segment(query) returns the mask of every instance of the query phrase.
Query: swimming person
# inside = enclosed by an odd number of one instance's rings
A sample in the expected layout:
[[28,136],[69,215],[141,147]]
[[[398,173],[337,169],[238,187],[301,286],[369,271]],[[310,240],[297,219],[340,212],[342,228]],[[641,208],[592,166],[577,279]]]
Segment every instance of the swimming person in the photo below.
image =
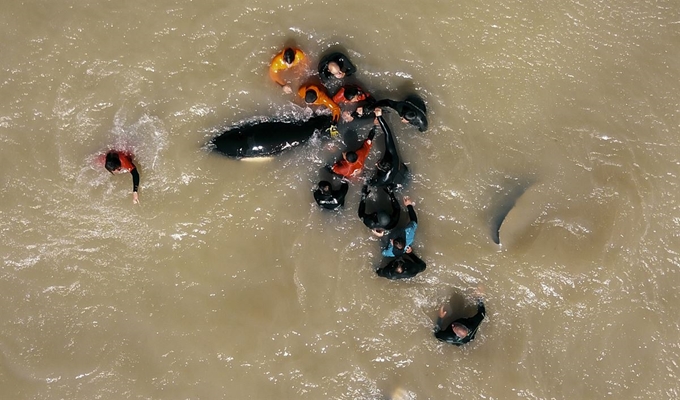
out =
[[356,72],[356,68],[352,63],[347,56],[339,52],[334,52],[323,57],[322,58],[319,63],[318,68],[319,75],[322,81],[326,84],[330,82],[334,79],[339,80],[354,74]]
[[273,58],[270,65],[269,74],[272,80],[282,86],[284,92],[288,94],[292,93],[292,89],[287,83],[279,74],[279,73],[294,67],[301,63],[305,58],[304,53],[298,49],[288,47],[278,54]]
[[321,181],[318,183],[318,187],[314,192],[314,197],[317,204],[325,209],[334,210],[340,207],[344,206],[345,199],[349,186],[346,180],[343,179],[339,190],[332,190],[331,182],[327,181]]
[[140,176],[136,167],[132,161],[132,156],[126,153],[112,150],[105,155],[105,165],[106,170],[113,174],[131,173],[133,180],[133,204],[139,204],[138,191],[140,180]]
[[376,274],[382,277],[395,280],[396,279],[402,279],[411,278],[415,276],[426,269],[426,263],[418,257],[412,252],[407,254],[403,254],[395,259],[392,260],[385,266],[376,270]]
[[387,248],[382,251],[382,255],[385,257],[397,257],[405,253],[411,253],[412,249],[411,246],[414,240],[417,227],[417,217],[414,208],[415,203],[407,196],[404,196],[403,200],[404,204],[407,208],[410,220],[406,227],[399,231],[394,238],[390,239],[390,242]]
[[331,172],[338,175],[349,179],[350,178],[358,177],[362,172],[365,161],[369,154],[375,133],[375,129],[371,129],[367,138],[359,149],[342,153],[342,159],[335,162],[332,166],[328,167]]
[[330,130],[332,136],[338,135],[337,127],[341,114],[340,107],[321,89],[315,85],[306,85],[299,88],[298,94],[304,100],[307,105],[317,105],[324,106],[330,109],[332,114],[332,124]]
[[358,212],[358,216],[367,227],[371,230],[373,234],[379,237],[384,236],[386,231],[393,229],[398,223],[401,212],[401,207],[394,194],[393,191],[388,188],[383,188],[390,198],[392,211],[388,213],[386,210],[380,210],[376,212],[366,213],[366,199],[370,191],[367,185],[362,186],[362,192]]
[[369,184],[380,187],[390,187],[404,184],[408,177],[408,169],[406,165],[402,163],[400,158],[392,132],[382,116],[382,110],[376,107],[374,110],[378,122],[384,134],[385,145],[384,153],[382,157],[376,164],[377,169],[373,177],[370,179]]
[[459,346],[469,342],[474,339],[480,325],[486,314],[484,305],[481,294],[478,289],[476,294],[477,302],[477,313],[471,317],[458,319],[448,324],[443,323],[447,313],[442,304],[439,311],[439,315],[434,328],[434,335],[438,340]]
[[371,106],[374,107],[388,107],[394,109],[400,116],[403,123],[410,124],[418,128],[422,133],[428,129],[427,110],[424,102],[418,95],[408,95],[404,101],[395,101],[388,99],[379,100]]

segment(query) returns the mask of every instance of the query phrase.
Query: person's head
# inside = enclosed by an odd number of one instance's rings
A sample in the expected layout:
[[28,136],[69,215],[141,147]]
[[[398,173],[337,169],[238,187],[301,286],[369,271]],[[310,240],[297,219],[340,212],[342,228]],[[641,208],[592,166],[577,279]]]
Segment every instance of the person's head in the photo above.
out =
[[353,163],[357,161],[358,159],[358,155],[353,151],[349,151],[344,154],[344,157],[348,162]]
[[334,61],[330,61],[332,62],[329,62],[327,67],[329,72],[337,79],[341,79],[345,77],[345,72],[343,71],[338,63]]
[[345,88],[344,92],[344,96],[347,100],[351,102],[355,102],[359,101],[360,89],[355,86],[349,86]]
[[412,125],[418,128],[422,132],[426,131],[428,127],[427,119],[424,115],[419,113],[419,111],[407,110],[402,115],[401,121],[406,124]]
[[318,96],[316,91],[312,89],[308,89],[305,93],[305,102],[311,104],[315,102],[317,100]]
[[376,217],[377,221],[380,226],[384,227],[389,225],[391,220],[390,216],[387,212],[383,211],[378,211]]
[[398,237],[393,240],[393,246],[398,249],[401,250],[403,250],[404,249],[406,244],[405,239],[404,237]]
[[412,110],[409,110],[405,112],[402,118],[402,122],[407,123],[412,123],[417,117],[416,112]]
[[399,259],[394,262],[395,272],[399,273],[399,274],[403,273],[404,268],[404,261],[401,259]]
[[416,95],[409,95],[404,101],[405,109],[402,116],[402,121],[407,122],[416,127],[422,132],[426,131],[428,129],[427,108],[423,99]]
[[326,181],[321,181],[318,183],[318,187],[322,192],[326,193],[330,192],[331,188],[331,186],[330,182]]
[[463,325],[459,323],[454,322],[452,325],[452,329],[455,334],[460,338],[465,338],[469,333],[469,329]]
[[292,64],[295,58],[295,50],[291,48],[286,48],[284,51],[283,55],[283,59],[285,63],[289,65]]
[[106,170],[112,173],[117,170],[121,168],[121,164],[120,159],[117,153],[115,152],[108,152],[106,155],[105,166]]

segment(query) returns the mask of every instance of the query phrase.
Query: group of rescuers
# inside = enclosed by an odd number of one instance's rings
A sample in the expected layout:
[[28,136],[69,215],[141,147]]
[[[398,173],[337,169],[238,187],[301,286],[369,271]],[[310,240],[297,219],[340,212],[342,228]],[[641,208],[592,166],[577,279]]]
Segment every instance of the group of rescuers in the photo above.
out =
[[[356,68],[344,53],[333,52],[321,58],[318,67],[318,72],[322,85],[310,83],[299,87],[298,94],[307,106],[320,106],[328,108],[332,115],[331,136],[338,135],[337,124],[364,120],[369,122],[373,119],[373,125],[367,137],[357,149],[342,152],[341,158],[325,168],[334,176],[340,178],[340,187],[335,189],[329,180],[321,180],[314,192],[314,199],[319,206],[325,209],[334,210],[343,206],[349,187],[348,182],[360,179],[364,180],[358,212],[359,217],[375,236],[386,239],[382,255],[389,260],[386,265],[376,270],[378,275],[391,279],[410,278],[425,270],[426,264],[412,250],[418,223],[413,201],[407,196],[402,197],[409,216],[409,221],[406,226],[397,228],[402,209],[394,193],[405,184],[409,176],[408,167],[401,161],[393,134],[383,116],[383,108],[391,108],[398,113],[403,123],[411,125],[424,132],[428,126],[424,101],[418,96],[408,96],[403,102],[387,99],[377,101],[357,83],[344,84],[344,79],[356,73]],[[485,315],[485,309],[480,290],[476,292],[477,313],[471,317],[450,320],[448,311],[442,305],[434,329],[437,340],[461,346],[473,339]],[[290,70],[305,64],[306,56],[300,49],[288,47],[274,57],[270,64],[269,75],[288,95],[294,92],[284,77]],[[100,158],[106,170],[113,174],[131,173],[133,180],[133,203],[138,204],[139,173],[133,161],[133,155],[125,151],[111,150]],[[366,160],[370,152],[377,129],[382,131],[384,138],[384,154],[377,163],[373,176],[368,179],[361,178]],[[390,211],[379,209],[369,214],[366,203],[371,187],[381,189],[390,199]],[[326,91],[336,88],[336,92],[331,98]]]

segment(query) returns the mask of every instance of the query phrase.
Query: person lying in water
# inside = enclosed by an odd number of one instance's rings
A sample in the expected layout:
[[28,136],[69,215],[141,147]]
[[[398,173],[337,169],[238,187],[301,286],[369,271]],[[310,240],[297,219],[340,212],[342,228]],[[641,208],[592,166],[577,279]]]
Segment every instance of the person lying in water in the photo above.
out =
[[111,150],[105,154],[104,168],[112,174],[116,174],[131,173],[133,180],[133,204],[139,204],[138,192],[140,181],[140,176],[136,167],[132,161],[132,155],[124,152]]
[[340,207],[344,206],[345,199],[349,186],[346,180],[343,178],[340,188],[337,190],[333,190],[332,187],[331,182],[327,181],[321,181],[318,183],[318,187],[314,192],[314,197],[317,204],[325,209],[334,210]]
[[327,167],[332,173],[348,179],[359,177],[361,175],[365,161],[369,154],[375,133],[373,128],[369,133],[367,139],[363,142],[361,147],[353,151],[342,152],[342,158],[329,167]]
[[413,207],[415,204],[408,196],[404,196],[403,201],[404,204],[407,208],[410,220],[406,227],[398,231],[390,241],[388,247],[381,252],[384,257],[397,257],[405,253],[411,253],[412,249],[411,246],[414,240],[418,224],[417,221],[417,216]]
[[381,209],[370,213],[366,213],[366,201],[367,197],[370,192],[367,185],[363,185],[362,190],[361,199],[359,204],[358,215],[364,224],[371,230],[373,234],[379,237],[385,236],[386,232],[394,228],[398,223],[401,212],[401,207],[392,190],[388,188],[382,188],[389,197],[391,202],[391,211],[389,212]]
[[292,93],[292,89],[289,84],[285,81],[281,75],[284,71],[288,70],[302,63],[305,59],[305,55],[300,49],[288,47],[274,57],[271,62],[269,70],[269,75],[271,79],[282,87],[284,92],[288,94]]
[[481,289],[477,289],[475,293],[477,311],[474,316],[465,318],[460,318],[448,323],[445,322],[448,313],[443,304],[440,308],[438,318],[435,324],[434,331],[434,336],[440,341],[459,346],[469,342],[474,339],[481,323],[485,317],[486,313],[484,302],[483,303]]
[[374,175],[369,181],[370,185],[381,187],[397,187],[405,184],[409,175],[409,171],[406,165],[402,163],[396,146],[396,142],[392,133],[388,125],[382,116],[382,110],[379,108],[375,108],[374,111],[377,120],[384,134],[384,152],[382,157],[376,164],[377,169]]

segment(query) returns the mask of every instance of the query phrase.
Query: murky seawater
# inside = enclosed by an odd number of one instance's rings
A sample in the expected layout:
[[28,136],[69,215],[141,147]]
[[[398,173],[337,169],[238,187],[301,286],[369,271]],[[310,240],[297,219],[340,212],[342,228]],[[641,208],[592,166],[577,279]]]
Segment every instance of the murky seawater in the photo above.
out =
[[[211,1],[59,1],[9,2],[2,15],[0,100],[2,272],[0,276],[0,391],[2,399],[383,399],[400,389],[406,399],[490,399],[678,399],[680,214],[677,196],[679,181],[680,6],[674,2],[404,2],[253,1],[246,4]],[[415,200],[420,224],[414,249],[429,264],[423,275],[397,283],[377,277],[372,269],[381,262],[379,244],[356,217],[360,184],[351,185],[346,208],[340,213],[321,212],[313,202],[311,190],[334,149],[319,139],[268,161],[235,161],[206,152],[205,144],[224,127],[260,116],[304,114],[297,101],[268,80],[267,67],[272,55],[291,42],[305,50],[314,64],[327,49],[342,46],[359,69],[358,78],[378,97],[399,98],[412,91],[427,99],[431,129],[421,134],[387,117],[414,178],[404,192]],[[488,314],[475,341],[460,349],[439,343],[431,335],[437,307],[448,300],[462,307],[478,284],[485,288]],[[111,147],[133,150],[142,178],[139,206],[132,206],[129,176],[112,176],[94,162],[97,154]]]

